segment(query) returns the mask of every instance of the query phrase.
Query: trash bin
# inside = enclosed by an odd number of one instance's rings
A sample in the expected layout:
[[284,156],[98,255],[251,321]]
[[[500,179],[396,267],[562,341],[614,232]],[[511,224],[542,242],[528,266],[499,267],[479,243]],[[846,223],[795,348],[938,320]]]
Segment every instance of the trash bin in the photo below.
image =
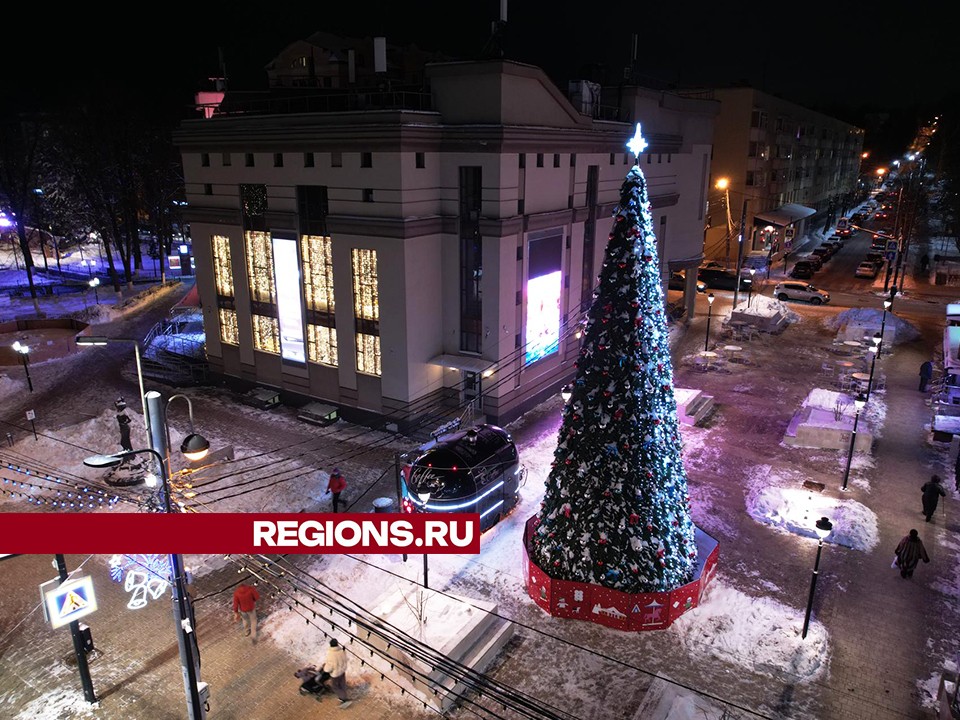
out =
[[380,497],[373,500],[374,513],[388,513],[393,512],[393,510],[395,503],[394,499],[389,497]]

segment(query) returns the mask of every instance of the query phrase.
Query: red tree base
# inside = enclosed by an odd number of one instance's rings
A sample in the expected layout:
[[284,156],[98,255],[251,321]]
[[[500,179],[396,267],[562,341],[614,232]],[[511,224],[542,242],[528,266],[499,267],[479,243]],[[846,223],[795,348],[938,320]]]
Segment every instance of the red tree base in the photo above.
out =
[[695,529],[698,559],[693,581],[666,592],[642,593],[627,593],[594,584],[563,580],[551,577],[530,559],[529,544],[538,519],[534,515],[526,523],[523,541],[524,565],[524,578],[527,592],[537,605],[551,616],[582,620],[621,630],[640,631],[664,629],[688,610],[698,606],[705,590],[714,576],[719,554],[719,542],[699,529]]

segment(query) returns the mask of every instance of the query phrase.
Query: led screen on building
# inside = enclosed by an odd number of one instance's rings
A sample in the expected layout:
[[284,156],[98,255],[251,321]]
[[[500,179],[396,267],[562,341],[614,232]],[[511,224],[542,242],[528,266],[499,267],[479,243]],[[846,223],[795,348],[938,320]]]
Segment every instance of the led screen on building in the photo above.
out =
[[529,363],[540,359],[558,351],[560,330],[562,281],[561,262],[562,232],[555,230],[531,236],[529,243],[529,258],[526,290],[527,306],[525,327],[526,331],[525,361]]
[[273,233],[272,239],[281,351],[281,357],[286,360],[305,363],[305,349],[303,325],[303,313],[300,290],[300,275],[296,239]]

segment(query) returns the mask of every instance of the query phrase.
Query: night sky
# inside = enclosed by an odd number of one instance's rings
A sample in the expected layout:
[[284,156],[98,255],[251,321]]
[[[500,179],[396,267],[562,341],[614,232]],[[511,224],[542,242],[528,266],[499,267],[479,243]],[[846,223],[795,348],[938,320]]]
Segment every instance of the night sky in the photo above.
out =
[[[914,106],[937,112],[944,96],[957,95],[960,79],[949,66],[956,66],[955,40],[947,37],[949,23],[919,13],[898,16],[878,6],[836,2],[790,3],[651,3],[613,1],[548,3],[528,0],[509,6],[506,57],[541,66],[564,91],[569,79],[619,76],[630,60],[633,33],[638,35],[638,71],[651,87],[746,83],[861,125],[865,112],[907,114],[911,131],[916,129]],[[354,1],[283,4],[206,2],[129,6],[129,17],[115,10],[96,17],[85,4],[58,13],[42,3],[19,7],[17,24],[5,24],[1,89],[11,105],[42,104],[89,89],[119,88],[132,97],[150,97],[153,106],[163,103],[180,117],[190,117],[188,102],[203,79],[218,73],[218,47],[223,49],[232,88],[259,88],[265,85],[264,65],[287,44],[319,30],[354,37],[385,35],[390,44],[410,43],[466,59],[478,56],[490,36],[490,25],[499,13],[499,0]]]

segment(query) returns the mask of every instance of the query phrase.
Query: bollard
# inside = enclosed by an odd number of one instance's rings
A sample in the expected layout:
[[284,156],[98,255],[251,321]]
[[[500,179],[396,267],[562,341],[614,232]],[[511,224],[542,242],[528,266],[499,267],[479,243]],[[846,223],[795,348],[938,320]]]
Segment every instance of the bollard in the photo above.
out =
[[374,513],[389,513],[393,512],[394,500],[389,497],[380,497],[373,500]]

